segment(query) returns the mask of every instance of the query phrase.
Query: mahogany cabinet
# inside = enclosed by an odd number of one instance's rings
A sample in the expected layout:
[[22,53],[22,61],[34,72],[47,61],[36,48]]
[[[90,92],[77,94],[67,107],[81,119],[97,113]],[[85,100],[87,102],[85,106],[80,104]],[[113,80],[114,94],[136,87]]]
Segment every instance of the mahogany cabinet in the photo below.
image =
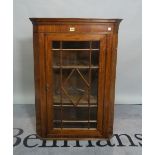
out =
[[117,50],[118,30],[121,19],[96,19],[62,18],[30,18],[33,25],[33,36],[34,58],[35,91],[36,121],[36,132],[41,138],[54,139],[81,139],[85,138],[89,139],[94,138],[109,138],[113,133],[114,107],[115,85],[116,63]]

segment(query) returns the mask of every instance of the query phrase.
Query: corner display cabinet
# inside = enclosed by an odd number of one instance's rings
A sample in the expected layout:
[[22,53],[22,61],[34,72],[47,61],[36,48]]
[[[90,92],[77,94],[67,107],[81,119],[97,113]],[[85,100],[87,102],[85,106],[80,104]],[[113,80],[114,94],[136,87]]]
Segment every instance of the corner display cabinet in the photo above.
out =
[[118,30],[121,19],[96,19],[52,18],[30,18],[33,24],[34,65],[35,83],[35,95],[36,117],[36,129],[37,133],[41,138],[54,139],[80,139],[87,138],[85,139],[100,138],[110,138],[113,133],[114,105],[115,87],[116,62]]

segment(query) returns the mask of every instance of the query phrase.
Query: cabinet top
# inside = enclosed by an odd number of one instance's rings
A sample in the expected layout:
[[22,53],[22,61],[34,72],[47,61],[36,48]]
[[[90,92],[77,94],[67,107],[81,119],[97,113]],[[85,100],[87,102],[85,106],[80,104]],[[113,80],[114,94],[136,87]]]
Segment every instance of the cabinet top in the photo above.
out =
[[90,18],[29,18],[33,24],[44,24],[59,23],[119,23],[123,20],[121,19],[106,19]]

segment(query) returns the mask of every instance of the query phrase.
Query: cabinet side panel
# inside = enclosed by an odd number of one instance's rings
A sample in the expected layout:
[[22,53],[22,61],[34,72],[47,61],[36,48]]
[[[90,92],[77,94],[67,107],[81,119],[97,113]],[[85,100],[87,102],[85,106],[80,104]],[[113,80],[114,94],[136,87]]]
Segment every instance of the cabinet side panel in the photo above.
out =
[[111,103],[110,97],[110,93],[111,77],[111,57],[112,51],[111,53],[112,49],[111,51],[112,47],[112,35],[107,35],[106,53],[106,62],[105,77],[105,85],[104,100],[104,108],[103,112],[104,110],[103,115],[104,113],[103,120],[103,133],[104,137],[109,137],[108,131],[110,110],[112,102]]
[[108,129],[108,133],[111,134],[113,133],[113,129],[114,117],[114,110],[115,94],[115,87],[116,75],[116,71],[117,55],[117,49],[118,35],[116,32],[113,36],[112,52],[111,59],[111,79],[110,92],[110,96],[111,108],[108,110],[110,110],[109,113],[109,118]]
[[105,89],[104,109],[104,113],[103,134],[106,136],[104,137],[108,137],[112,135],[113,133],[113,128],[114,112],[114,108],[115,90],[115,82],[116,68],[117,50],[117,33],[112,34],[108,35],[107,36],[107,44],[106,61],[106,66]]
[[44,34],[34,33],[33,32],[34,54],[34,69],[35,87],[35,99],[36,117],[36,131],[39,136],[44,137],[45,137],[46,133],[46,120],[45,116],[46,110],[46,100],[45,83],[45,68],[44,48]]
[[41,118],[40,105],[39,90],[39,71],[38,67],[39,63],[39,57],[38,50],[39,52],[38,45],[38,35],[37,33],[33,33],[33,45],[34,61],[34,75],[35,91],[35,105],[36,121],[36,131],[38,135],[41,135]]

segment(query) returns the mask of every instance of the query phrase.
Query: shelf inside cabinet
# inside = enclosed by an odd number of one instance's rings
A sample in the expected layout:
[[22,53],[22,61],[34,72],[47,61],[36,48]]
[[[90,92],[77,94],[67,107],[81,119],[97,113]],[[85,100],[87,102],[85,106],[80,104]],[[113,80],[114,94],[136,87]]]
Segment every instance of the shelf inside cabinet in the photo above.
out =
[[79,123],[88,123],[88,122],[92,123],[96,123],[98,121],[96,120],[88,120],[90,121],[86,120],[54,120],[52,121],[57,122],[70,123],[76,123],[74,122]]
[[51,49],[51,51],[99,51],[101,49]]
[[[97,97],[95,97],[91,95],[90,96],[90,106],[88,103],[88,99],[84,98],[85,97],[81,98],[80,102],[81,103],[76,106],[79,106],[85,107],[92,106],[94,107],[97,106]],[[61,97],[58,95],[54,95],[53,98],[54,106],[61,106],[60,99],[61,101]],[[75,106],[70,102],[69,101],[67,98],[63,98],[62,96],[62,102],[63,102],[62,106]],[[72,96],[72,100],[75,101],[76,101],[81,97],[79,96]]]
[[[55,104],[52,106],[57,107],[62,107],[60,106],[65,107],[74,107],[74,105],[72,104],[62,104],[64,105],[59,104]],[[96,107],[98,106],[94,104],[93,106],[92,104],[90,105],[82,104],[84,105],[77,105],[75,106],[80,108],[81,107],[87,108],[90,107],[91,108],[92,107]]]
[[59,68],[66,69],[71,69],[75,68],[82,69],[89,69],[89,68],[93,69],[97,69],[100,67],[98,66],[87,66],[77,65],[65,66],[55,65],[54,64],[53,69],[61,69]]

